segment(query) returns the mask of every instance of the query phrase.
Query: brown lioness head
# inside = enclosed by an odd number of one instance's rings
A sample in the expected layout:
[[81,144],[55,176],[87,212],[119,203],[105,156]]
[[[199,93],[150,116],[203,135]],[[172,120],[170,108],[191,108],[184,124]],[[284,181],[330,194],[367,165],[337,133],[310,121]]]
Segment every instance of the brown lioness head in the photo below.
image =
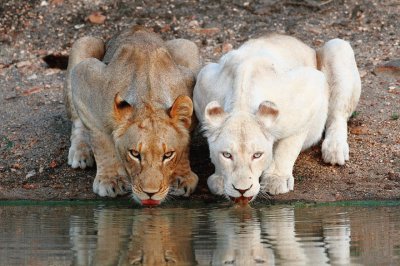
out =
[[187,96],[178,96],[169,110],[155,110],[149,104],[137,111],[136,109],[125,101],[117,94],[115,98],[114,116],[121,124],[114,130],[113,135],[116,149],[119,156],[124,165],[127,172],[131,179],[132,189],[134,199],[145,205],[157,205],[167,196],[171,182],[173,182],[175,176],[185,174],[187,166],[180,163],[180,159],[186,156],[190,139],[189,132],[193,111],[193,107],[192,100]]

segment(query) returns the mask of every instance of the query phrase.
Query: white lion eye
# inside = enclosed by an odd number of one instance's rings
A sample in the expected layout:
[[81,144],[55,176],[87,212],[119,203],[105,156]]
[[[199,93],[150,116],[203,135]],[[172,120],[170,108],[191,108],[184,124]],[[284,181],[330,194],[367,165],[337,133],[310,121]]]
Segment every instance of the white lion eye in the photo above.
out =
[[224,157],[228,159],[233,159],[231,153],[227,152],[222,152],[223,157]]
[[260,158],[263,154],[262,152],[257,152],[253,154],[252,159],[256,159]]
[[129,150],[129,156],[133,159],[141,161],[139,160],[141,160],[141,156],[139,152],[136,150],[133,149]]

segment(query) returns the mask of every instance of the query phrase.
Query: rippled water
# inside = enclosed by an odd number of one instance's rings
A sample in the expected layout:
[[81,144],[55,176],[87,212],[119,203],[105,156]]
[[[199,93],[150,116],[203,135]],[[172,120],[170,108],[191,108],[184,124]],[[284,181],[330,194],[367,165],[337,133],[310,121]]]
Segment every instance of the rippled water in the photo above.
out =
[[349,206],[281,205],[269,206],[265,204],[258,204],[252,208],[238,208],[223,204],[207,205],[200,203],[180,207],[166,206],[162,208],[135,208],[125,203],[111,205],[99,202],[57,203],[45,203],[29,205],[19,202],[0,202],[0,265],[127,265],[134,264],[157,265],[220,265],[224,264],[241,265],[400,265],[400,202],[377,202],[355,203]]

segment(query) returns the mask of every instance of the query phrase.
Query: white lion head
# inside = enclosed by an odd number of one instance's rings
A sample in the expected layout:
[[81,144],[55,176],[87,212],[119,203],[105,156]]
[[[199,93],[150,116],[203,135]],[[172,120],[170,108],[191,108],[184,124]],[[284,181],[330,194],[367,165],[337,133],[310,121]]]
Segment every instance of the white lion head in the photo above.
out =
[[263,172],[271,164],[274,138],[269,130],[274,123],[279,113],[275,104],[271,102],[265,101],[260,104],[258,109],[254,114],[247,112],[237,112],[229,113],[225,112],[218,102],[214,101],[208,104],[205,109],[204,129],[210,148],[210,156],[212,161],[215,166],[215,175],[223,177],[224,185],[223,193],[235,202],[243,202],[247,203],[255,198],[259,192],[260,188],[260,178]]

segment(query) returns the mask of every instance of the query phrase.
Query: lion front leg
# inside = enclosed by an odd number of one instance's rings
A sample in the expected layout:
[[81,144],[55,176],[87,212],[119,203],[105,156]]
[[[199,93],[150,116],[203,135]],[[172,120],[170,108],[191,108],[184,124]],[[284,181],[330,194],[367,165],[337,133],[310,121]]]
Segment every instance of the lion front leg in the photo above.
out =
[[104,56],[104,43],[99,39],[92,37],[83,37],[76,41],[72,47],[69,59],[67,72],[64,89],[64,99],[68,116],[72,122],[71,139],[70,137],[71,143],[68,156],[68,163],[73,168],[80,168],[85,169],[86,167],[90,167],[94,165],[93,153],[90,146],[88,129],[83,124],[78,115],[72,100],[71,73],[73,68],[85,59],[94,57],[100,59]]
[[214,173],[214,174],[208,177],[207,182],[208,187],[211,193],[217,195],[223,195],[225,194],[224,189],[224,180],[223,176],[219,175],[216,173]]
[[177,196],[183,196],[187,197],[191,195],[197,187],[198,181],[198,177],[195,173],[191,171],[189,159],[188,157],[188,153],[183,154],[183,159],[181,159],[180,164],[175,171],[173,175],[173,181],[170,187],[169,194]]
[[130,184],[125,169],[116,154],[114,146],[111,137],[106,134],[99,132],[91,132],[90,137],[93,150],[96,161],[97,171],[95,179],[93,183],[93,192],[101,196],[115,197],[118,195],[123,195],[129,192]]
[[265,191],[273,195],[286,193],[294,189],[294,178],[292,174],[294,164],[296,160],[302,149],[304,143],[307,136],[307,132],[302,132],[302,133],[294,135],[284,139],[280,140],[276,145],[273,155],[273,162],[271,166],[265,173],[262,177],[261,183]]
[[69,150],[68,159],[68,164],[73,168],[79,168],[84,169],[87,167],[93,167],[94,163],[93,153],[89,143],[89,134],[88,129],[84,126],[79,118],[78,118],[73,121],[71,133],[71,145]]
[[349,146],[347,140],[347,121],[356,107],[361,93],[361,82],[353,51],[348,42],[339,39],[335,39],[326,43],[317,53],[318,67],[326,76],[328,82],[330,94],[328,116],[325,128],[325,138],[322,145],[322,154],[324,161],[333,165],[344,165],[345,161],[349,160]]

